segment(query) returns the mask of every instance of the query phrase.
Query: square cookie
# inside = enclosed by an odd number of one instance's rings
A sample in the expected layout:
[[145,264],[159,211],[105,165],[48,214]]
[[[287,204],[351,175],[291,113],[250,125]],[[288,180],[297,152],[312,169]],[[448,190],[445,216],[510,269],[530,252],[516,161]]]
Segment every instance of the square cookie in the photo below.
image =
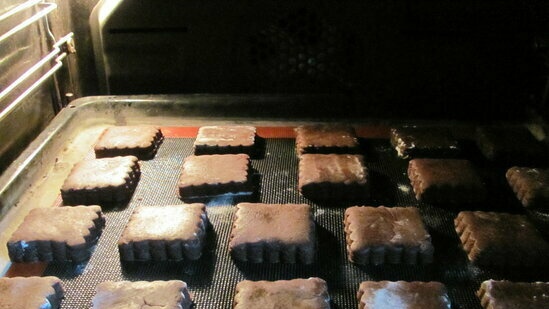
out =
[[359,309],[376,309],[380,308],[403,309],[447,309],[451,308],[451,303],[445,286],[439,282],[422,282],[416,281],[412,282],[398,281],[394,282],[388,281],[382,281],[378,282],[370,281],[365,281],[360,284],[357,296],[359,303]]
[[98,285],[96,289],[96,293],[92,300],[92,309],[114,309],[137,308],[173,308],[190,309],[192,305],[192,300],[187,288],[187,283],[177,280],[171,280],[169,281],[151,281],[153,282],[141,281],[134,282],[126,281],[120,281],[116,282],[110,281],[103,282]]
[[105,219],[99,206],[94,205],[90,206],[56,207],[32,209],[8,241],[7,245],[10,258],[12,262],[65,261],[81,262],[88,259],[91,254],[90,250],[97,241],[105,225]]
[[313,220],[310,206],[306,204],[272,204],[250,203],[241,203],[236,206],[236,213],[230,238],[229,249],[233,258],[240,261],[258,263],[277,263],[281,262],[310,264],[314,262],[316,241],[315,232],[315,225]]
[[536,282],[532,283],[503,281],[487,280],[482,283],[477,294],[481,302],[482,307],[486,309],[545,309],[549,308],[549,283],[545,282]]
[[178,183],[179,193],[180,197],[184,200],[189,200],[225,194],[242,195],[252,195],[254,190],[251,175],[251,170],[250,157],[246,154],[230,154],[226,155],[212,155],[190,156],[184,160],[182,172]]
[[76,164],[72,169],[61,188],[61,196],[65,205],[76,205],[111,204],[128,202],[131,198],[139,180],[141,172],[137,157],[133,156],[118,157],[85,160]]
[[349,126],[339,125],[308,125],[304,126],[300,126],[295,129],[296,135],[296,150],[298,155],[306,153],[324,153],[322,154],[337,153],[343,154],[348,153],[357,153],[359,150],[359,143],[353,128]]
[[199,128],[198,134],[194,143],[194,155],[215,154],[234,154],[243,153],[252,156],[257,155],[256,146],[256,128],[252,126],[204,126]]
[[201,256],[208,223],[205,204],[196,203],[179,205],[138,207],[132,214],[118,242],[118,246],[121,260],[126,261],[150,261],[181,260],[185,259],[196,260]]
[[536,209],[545,211],[549,211],[549,170],[537,168],[521,167],[514,166],[507,170],[506,177],[510,186],[525,208]]
[[39,309],[48,308],[55,309],[59,308],[64,294],[64,290],[60,278],[50,276],[48,277],[28,277],[0,278],[0,308],[5,309]]
[[548,151],[544,144],[537,140],[527,128],[522,126],[512,126],[508,127],[498,126],[492,126],[490,127],[481,127],[477,128],[476,137],[476,142],[478,147],[484,156],[489,160],[497,164],[510,166],[514,165],[525,166],[535,166],[539,164],[547,164]]
[[368,169],[363,162],[363,157],[359,155],[339,154],[305,154],[300,157],[299,166],[299,171],[298,190],[306,197],[312,199],[333,199],[356,200],[369,197]]
[[426,157],[437,158],[457,157],[461,151],[457,140],[455,139],[447,128],[422,127],[410,126],[404,127],[392,128],[390,141],[395,148],[399,157],[404,158]]
[[234,309],[254,309],[277,308],[325,309],[330,309],[330,300],[326,282],[322,279],[314,277],[306,279],[281,280],[277,281],[253,281],[245,280],[238,283],[236,287],[236,294],[234,300]]
[[105,129],[94,146],[94,150],[97,158],[124,156],[134,155],[141,160],[146,160],[154,158],[158,148],[164,138],[160,128],[154,126],[142,125],[136,125],[134,126],[116,126]]
[[461,211],[455,220],[455,228],[459,236],[465,252],[472,263],[480,265],[492,265],[496,266],[511,265],[533,266],[546,264],[549,253],[549,244],[544,240],[539,232],[524,215],[476,211]]
[[409,207],[396,207],[390,208],[382,206],[378,207],[363,207],[355,206],[346,209],[344,219],[348,257],[350,261],[359,264],[372,264],[376,265],[385,263],[398,264],[402,263],[409,264],[425,264],[432,263],[434,249],[431,243],[431,238],[423,223],[417,208]]
[[474,203],[483,201],[486,196],[486,190],[483,181],[472,164],[468,160],[448,159],[413,159],[409,161],[408,175],[417,200],[429,203]]

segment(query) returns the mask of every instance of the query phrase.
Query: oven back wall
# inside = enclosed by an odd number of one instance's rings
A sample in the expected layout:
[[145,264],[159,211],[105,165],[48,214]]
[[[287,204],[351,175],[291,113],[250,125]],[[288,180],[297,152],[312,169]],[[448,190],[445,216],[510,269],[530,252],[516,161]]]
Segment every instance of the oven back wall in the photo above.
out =
[[527,104],[531,94],[540,92],[541,64],[533,47],[536,35],[548,24],[543,12],[547,11],[547,1],[512,1],[390,0],[348,1],[260,0],[218,1],[187,0],[144,1],[126,0],[113,7],[113,1],[101,1],[113,11],[96,15],[108,16],[92,32],[98,39],[95,45],[102,92],[114,94],[177,93],[361,93],[369,97],[365,104],[378,106],[381,111],[401,112],[407,115],[426,117],[464,117],[491,112],[491,118],[505,113],[512,117]]

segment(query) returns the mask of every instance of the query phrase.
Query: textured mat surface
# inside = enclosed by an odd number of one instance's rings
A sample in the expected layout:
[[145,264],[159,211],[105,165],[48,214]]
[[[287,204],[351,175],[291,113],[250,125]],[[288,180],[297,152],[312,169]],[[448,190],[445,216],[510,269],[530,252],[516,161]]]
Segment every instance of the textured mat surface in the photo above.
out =
[[[64,282],[67,293],[61,308],[89,308],[97,284],[106,280],[155,280],[178,279],[187,282],[190,291],[194,296],[195,308],[232,308],[235,285],[242,280],[271,280],[301,278],[316,276],[325,279],[328,284],[333,308],[357,308],[356,293],[359,283],[365,280],[401,280],[440,281],[447,285],[454,308],[481,308],[475,293],[482,281],[490,278],[523,281],[549,281],[549,276],[546,271],[538,269],[481,269],[470,265],[461,249],[453,226],[453,220],[459,209],[419,204],[415,199],[406,174],[407,161],[398,159],[388,140],[363,140],[363,153],[371,173],[372,199],[364,201],[363,205],[410,206],[418,207],[432,236],[435,249],[435,264],[428,266],[356,266],[347,261],[343,223],[343,213],[345,208],[352,205],[344,202],[324,205],[313,203],[300,195],[297,189],[297,161],[293,139],[266,138],[264,158],[253,160],[252,164],[260,180],[259,202],[268,203],[308,203],[313,205],[319,245],[317,262],[311,266],[266,264],[252,265],[233,261],[228,254],[228,242],[234,211],[231,201],[216,201],[209,204],[207,210],[211,225],[204,254],[201,259],[195,262],[142,263],[132,264],[121,263],[116,244],[134,208],[155,205],[182,204],[177,195],[177,183],[183,159],[192,153],[193,138],[167,138],[161,146],[155,159],[142,162],[142,176],[131,203],[116,208],[104,209],[107,220],[106,228],[89,262],[77,265],[67,264],[50,264],[44,274],[59,276]],[[469,206],[469,209],[477,209],[518,212],[522,211],[499,177],[491,177],[496,171],[487,170],[486,175],[489,180],[492,198],[486,204]]]

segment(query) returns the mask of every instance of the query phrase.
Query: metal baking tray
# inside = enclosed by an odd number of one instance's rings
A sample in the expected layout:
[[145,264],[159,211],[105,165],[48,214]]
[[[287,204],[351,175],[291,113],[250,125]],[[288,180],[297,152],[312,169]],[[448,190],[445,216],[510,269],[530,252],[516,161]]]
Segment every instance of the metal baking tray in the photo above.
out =
[[[320,100],[336,102],[337,97],[285,96],[182,96],[94,97],[77,100],[71,107],[63,111],[0,179],[1,232],[0,239],[4,244],[30,208],[60,205],[59,189],[73,164],[90,155],[93,144],[103,129],[109,125],[150,124],[162,126],[167,136],[155,159],[142,162],[142,177],[129,205],[104,209],[107,219],[107,226],[88,262],[79,264],[63,263],[20,265],[10,265],[5,246],[0,246],[0,265],[7,276],[26,275],[54,275],[63,279],[67,292],[61,308],[89,308],[97,284],[105,280],[156,280],[179,279],[187,282],[195,301],[195,308],[231,308],[235,285],[241,280],[277,280],[316,276],[327,280],[333,308],[357,308],[356,291],[360,282],[366,280],[440,281],[447,285],[453,308],[481,308],[475,293],[483,279],[506,279],[518,281],[549,281],[548,265],[541,265],[535,269],[515,268],[479,268],[469,264],[453,227],[453,219],[461,208],[447,208],[418,203],[415,199],[406,174],[407,160],[398,159],[388,140],[388,127],[393,121],[362,118],[344,118],[346,113],[333,111],[307,112]],[[192,153],[192,145],[197,127],[208,124],[241,124],[254,124],[265,141],[263,158],[253,160],[252,165],[260,179],[258,201],[269,203],[308,203],[312,205],[317,229],[318,247],[317,262],[310,266],[281,264],[249,264],[232,261],[228,252],[228,240],[234,212],[232,201],[218,201],[208,204],[207,211],[212,224],[203,257],[197,262],[120,263],[116,243],[132,211],[137,207],[183,203],[177,198],[176,185],[183,159]],[[297,160],[292,128],[300,124],[342,120],[355,126],[361,138],[362,151],[371,174],[372,197],[362,205],[410,206],[418,207],[433,239],[436,263],[426,266],[393,265],[373,266],[357,266],[347,261],[343,228],[343,213],[345,208],[352,205],[346,202],[314,203],[300,195],[297,189]],[[521,213],[522,209],[501,177],[501,171],[485,164],[472,146],[467,153],[481,169],[488,183],[492,198],[484,204],[470,206],[476,209]],[[472,125],[452,123],[451,127],[465,139],[472,133]]]

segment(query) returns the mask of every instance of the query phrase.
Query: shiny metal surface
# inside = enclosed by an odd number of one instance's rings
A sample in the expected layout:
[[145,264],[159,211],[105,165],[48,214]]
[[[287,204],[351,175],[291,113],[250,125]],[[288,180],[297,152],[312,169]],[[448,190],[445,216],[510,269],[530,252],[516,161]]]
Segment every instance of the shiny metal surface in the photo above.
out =
[[[44,7],[29,18],[24,20],[8,31],[0,35],[0,43],[2,42],[11,36],[15,34],[43,18],[57,8],[57,5],[53,3],[40,3],[36,5]],[[18,9],[16,13],[10,14],[4,18],[4,15],[0,17],[0,21],[6,19],[10,16],[16,15],[19,11]],[[22,5],[26,8],[26,5]]]
[[[50,85],[27,94],[25,99],[15,106],[11,104],[20,97],[45,73],[51,68],[48,60],[43,61],[43,66],[36,65],[49,52],[42,22],[37,20],[33,20],[32,16],[45,16],[56,5],[36,5],[36,1],[9,1],[0,1],[1,10],[0,35],[3,39],[0,43],[0,91],[1,94],[0,107],[2,114],[0,124],[0,170],[3,170],[46,125],[54,117]],[[45,11],[39,10],[46,7]]]
[[0,77],[0,141],[0,171],[4,170],[9,163],[32,141],[53,117],[60,100],[59,88],[55,74],[63,65],[63,60],[66,56],[63,44],[72,39],[73,34],[64,36],[55,44],[55,37],[48,28],[49,24],[48,20],[58,6],[56,3],[33,0],[28,0],[9,5],[5,3],[0,3],[9,10],[0,10],[0,69],[3,73]]

